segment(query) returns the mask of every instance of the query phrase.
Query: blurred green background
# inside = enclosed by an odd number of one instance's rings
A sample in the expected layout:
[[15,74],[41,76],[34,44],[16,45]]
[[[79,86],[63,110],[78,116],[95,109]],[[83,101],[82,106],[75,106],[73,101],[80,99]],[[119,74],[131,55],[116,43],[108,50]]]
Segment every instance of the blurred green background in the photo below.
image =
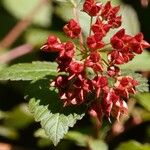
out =
[[[126,119],[119,123],[115,122],[111,124],[104,120],[103,127],[99,131],[99,139],[91,140],[95,135],[95,130],[93,127],[94,122],[87,114],[83,120],[79,121],[60,143],[57,147],[54,147],[44,134],[39,124],[34,122],[33,118],[29,112],[28,113],[27,103],[24,99],[23,91],[26,88],[27,82],[1,82],[0,85],[0,150],[2,150],[8,146],[14,148],[13,150],[19,149],[32,150],[106,150],[150,150],[150,93],[138,94],[131,104],[132,108],[130,112],[130,116]],[[54,55],[46,54],[41,52],[40,48],[47,38],[48,34],[54,34],[59,36],[62,41],[68,40],[62,31],[62,28],[66,22],[72,17],[72,10],[70,5],[63,0],[30,0],[0,0],[0,70],[9,65],[25,62],[31,62],[37,60],[53,61]],[[140,31],[144,34],[146,40],[150,43],[150,6],[144,7],[141,4],[140,0],[126,0],[122,1],[118,0],[112,0],[112,4],[120,4],[123,17],[123,25],[127,30],[128,33],[133,35]],[[137,57],[134,61],[123,67],[129,69],[139,72],[148,79],[150,78],[150,57],[149,50],[145,50],[143,54]],[[84,35],[86,35],[89,27],[88,25],[89,19],[87,15],[82,13],[79,14],[81,26],[84,28]],[[107,0],[101,0],[105,3]]]

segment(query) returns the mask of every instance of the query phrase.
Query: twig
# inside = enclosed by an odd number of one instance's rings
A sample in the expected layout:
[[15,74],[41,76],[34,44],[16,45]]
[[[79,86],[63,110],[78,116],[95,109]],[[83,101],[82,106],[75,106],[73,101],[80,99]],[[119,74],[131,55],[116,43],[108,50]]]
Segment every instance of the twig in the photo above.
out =
[[36,15],[39,10],[40,12],[41,7],[47,4],[48,2],[48,0],[39,0],[39,3],[34,7],[32,11],[28,13],[25,17],[16,24],[11,30],[4,38],[0,43],[0,49],[7,48],[11,46],[22,33],[32,22],[33,19]]
[[14,59],[15,59],[24,55],[32,51],[33,50],[33,46],[29,44],[25,44],[20,46],[19,46],[4,54],[0,56],[0,63],[7,63]]

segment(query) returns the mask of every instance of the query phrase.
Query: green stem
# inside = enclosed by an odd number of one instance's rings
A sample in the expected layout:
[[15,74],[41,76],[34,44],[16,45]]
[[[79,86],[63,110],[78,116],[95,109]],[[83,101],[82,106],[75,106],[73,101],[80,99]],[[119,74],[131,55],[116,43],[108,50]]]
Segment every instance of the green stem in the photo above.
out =
[[91,36],[91,28],[93,20],[93,17],[91,17],[90,22],[90,27],[89,36]]
[[70,2],[73,6],[73,7],[77,7],[77,5],[74,0],[69,0]]

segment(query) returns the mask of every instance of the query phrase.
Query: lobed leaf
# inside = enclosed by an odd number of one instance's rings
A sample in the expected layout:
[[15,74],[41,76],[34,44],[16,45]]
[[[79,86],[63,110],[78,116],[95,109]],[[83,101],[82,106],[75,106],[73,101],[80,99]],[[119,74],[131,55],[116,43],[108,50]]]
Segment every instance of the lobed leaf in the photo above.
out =
[[67,116],[63,114],[57,113],[54,114],[50,111],[48,110],[48,106],[40,105],[40,100],[35,100],[34,98],[30,100],[29,105],[29,109],[33,115],[36,121],[41,123],[42,128],[44,129],[46,134],[52,141],[55,146],[57,145],[61,138],[62,139],[64,136],[64,134],[68,133],[69,127],[73,127],[77,120],[80,120],[83,116],[82,114],[81,116],[74,113],[74,114],[67,115]]
[[56,75],[57,73],[57,65],[54,63],[44,62],[40,62],[36,61],[38,62],[26,63],[22,63],[14,65],[11,66],[4,69],[0,71],[0,80],[10,80],[14,81],[23,80],[27,81],[28,80],[37,80],[42,78],[48,75]]
[[82,109],[85,107],[79,106],[75,106],[63,107],[63,105],[60,100],[59,101],[58,95],[56,92],[49,89],[49,79],[47,80],[40,80],[33,83],[32,83],[30,87],[27,91],[28,95],[26,96],[29,100],[30,98],[29,105],[29,109],[32,114],[33,114],[35,121],[40,122],[41,125],[49,139],[52,141],[55,146],[58,144],[58,143],[64,136],[68,131],[69,129],[69,127],[73,127],[77,120],[81,120],[84,115],[85,109]]

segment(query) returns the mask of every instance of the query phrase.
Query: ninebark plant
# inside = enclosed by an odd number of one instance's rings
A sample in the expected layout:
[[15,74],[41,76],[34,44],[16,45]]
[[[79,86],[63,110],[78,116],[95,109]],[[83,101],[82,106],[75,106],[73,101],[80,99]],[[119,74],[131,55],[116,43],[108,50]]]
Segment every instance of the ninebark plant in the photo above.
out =
[[[120,65],[127,63],[143,52],[143,49],[150,47],[149,43],[144,40],[142,32],[137,34],[138,35],[133,36],[126,34],[125,28],[121,28],[122,19],[120,13],[119,15],[120,6],[112,6],[109,0],[105,5],[95,0],[85,0],[81,11],[85,12],[91,18],[89,35],[87,37],[83,36],[82,28],[81,28],[76,9],[76,5],[74,1],[71,1],[74,7],[74,18],[70,18],[71,20],[62,28],[70,40],[65,42],[60,41],[59,37],[52,35],[49,36],[46,42],[42,47],[42,51],[49,53],[57,53],[56,63],[34,62],[31,64],[20,64],[9,67],[4,72],[0,73],[0,80],[33,80],[30,90],[28,90],[26,98],[30,98],[29,107],[35,118],[35,120],[40,122],[42,127],[47,135],[53,142],[55,146],[63,137],[67,132],[69,127],[73,126],[77,120],[82,118],[87,111],[92,117],[96,117],[101,125],[105,116],[111,122],[111,118],[115,118],[119,121],[123,114],[128,114],[128,105],[127,103],[130,97],[140,91],[147,91],[147,87],[146,80],[141,77],[141,75],[131,72],[127,72],[120,69]],[[109,43],[105,43],[104,40],[110,30],[114,30],[118,27],[118,31],[110,38]],[[107,57],[103,58],[102,52],[107,52]],[[74,43],[72,39],[76,39],[78,42]],[[80,54],[80,58],[76,56]]]

